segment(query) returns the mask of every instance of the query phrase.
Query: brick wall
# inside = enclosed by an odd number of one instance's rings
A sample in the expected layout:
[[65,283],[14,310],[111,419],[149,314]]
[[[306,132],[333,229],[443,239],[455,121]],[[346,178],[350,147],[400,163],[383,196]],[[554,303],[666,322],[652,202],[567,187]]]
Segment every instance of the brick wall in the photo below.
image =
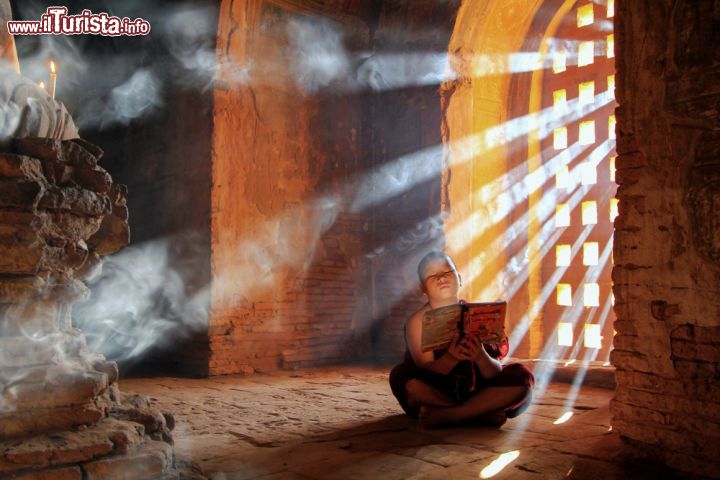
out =
[[613,425],[635,454],[656,459],[680,470],[720,478],[720,446],[720,296],[720,235],[720,82],[719,13],[716,1],[677,1],[619,1],[616,19],[618,124],[617,131],[617,173],[619,213],[616,224],[613,273],[617,332],[611,359],[617,370],[617,391],[612,403]]

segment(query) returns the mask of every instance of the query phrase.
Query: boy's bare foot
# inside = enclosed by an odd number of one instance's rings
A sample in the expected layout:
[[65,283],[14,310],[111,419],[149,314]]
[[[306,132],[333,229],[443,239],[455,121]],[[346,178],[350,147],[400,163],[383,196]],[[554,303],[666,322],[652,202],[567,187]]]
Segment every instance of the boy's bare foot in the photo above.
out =
[[482,415],[472,420],[480,425],[500,427],[506,423],[508,418],[504,411],[497,411]]
[[[419,418],[423,425],[428,428],[434,428],[459,422],[453,407],[436,407],[422,405],[419,410]],[[468,424],[473,424],[487,426],[500,427],[507,422],[507,416],[504,411],[497,411],[478,416],[468,420]]]
[[453,422],[452,414],[450,414],[453,407],[432,407],[424,405],[420,407],[419,414],[419,418],[424,426],[428,428],[434,428],[449,424]]

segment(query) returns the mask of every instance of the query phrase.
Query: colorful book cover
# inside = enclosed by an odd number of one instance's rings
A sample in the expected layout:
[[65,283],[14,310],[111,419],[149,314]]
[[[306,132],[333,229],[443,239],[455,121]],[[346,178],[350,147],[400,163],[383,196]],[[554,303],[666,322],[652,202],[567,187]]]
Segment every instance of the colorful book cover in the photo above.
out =
[[447,348],[456,332],[460,332],[479,336],[482,342],[488,344],[494,344],[501,343],[506,337],[504,326],[507,307],[507,302],[492,302],[488,303],[475,303],[455,304],[429,311],[424,314],[421,342],[423,352],[427,351]]

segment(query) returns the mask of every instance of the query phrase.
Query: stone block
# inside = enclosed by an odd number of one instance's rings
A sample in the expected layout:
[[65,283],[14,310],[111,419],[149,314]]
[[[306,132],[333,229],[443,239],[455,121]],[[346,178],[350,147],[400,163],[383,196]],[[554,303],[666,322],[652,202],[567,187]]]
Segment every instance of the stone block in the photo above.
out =
[[[68,332],[55,331],[36,339],[31,337],[22,335],[14,336],[0,336],[0,378],[5,378],[5,373],[1,373],[4,368],[13,368],[15,373],[24,376],[30,375],[29,371],[22,371],[17,367],[30,367],[68,361],[77,358],[81,350],[85,348],[85,338],[76,330]],[[46,366],[41,366],[35,376],[45,376],[44,370]]]
[[0,413],[0,440],[22,437],[38,434],[44,432],[53,432],[71,429],[83,425],[91,425],[102,419],[105,413],[104,408],[92,403],[80,406],[66,407],[12,411],[8,413]]
[[34,208],[43,198],[47,188],[39,181],[26,181],[6,180],[0,179],[0,207],[21,208]]
[[112,185],[112,178],[105,170],[100,167],[88,168],[90,167],[78,167],[73,170],[73,179],[81,186],[86,189],[105,194],[109,192]]
[[98,158],[94,153],[101,149],[95,148],[89,146],[89,142],[82,141],[68,140],[64,141],[50,138],[23,138],[19,139],[15,139],[14,147],[15,152],[37,158],[43,161],[61,162],[76,166],[96,167]]
[[643,153],[639,151],[636,151],[623,154],[619,154],[617,158],[616,163],[617,170],[638,168],[645,167],[648,165],[647,159]]
[[[38,295],[36,294],[45,287],[45,282],[40,276],[22,276],[20,277],[11,277],[0,279],[0,303],[18,303],[31,300]],[[0,368],[2,368],[2,353],[0,353]],[[0,343],[4,340],[0,337]]]
[[112,413],[114,417],[138,423],[144,426],[146,433],[151,434],[162,431],[167,430],[165,418],[162,413],[158,410],[150,408],[142,408],[130,407],[123,405],[113,408]]
[[672,350],[673,358],[688,360],[694,360],[699,362],[718,363],[720,360],[720,356],[718,353],[718,346],[711,344],[700,344],[693,341],[689,341],[673,339],[672,342]]
[[3,254],[0,258],[0,274],[27,275],[33,275],[37,273],[45,256],[49,250],[46,246],[41,248],[28,246],[2,245]]
[[42,222],[40,228],[43,238],[64,237],[70,242],[76,242],[80,240],[86,240],[94,234],[100,226],[102,218],[93,216],[81,215],[68,211],[60,211],[50,212],[38,211],[38,223]]
[[129,243],[130,239],[130,232],[127,220],[115,215],[108,215],[104,217],[101,225],[96,234],[91,237],[88,241],[88,246],[92,249],[99,255],[103,256],[112,254]]
[[672,359],[678,374],[682,377],[696,381],[711,382],[716,381],[720,376],[720,370],[717,362],[705,362],[693,360]]
[[109,457],[86,463],[81,465],[86,480],[151,480],[159,477],[173,466],[173,455],[171,446],[163,442],[153,441],[151,440],[135,451],[126,455]]
[[82,480],[82,472],[79,466],[72,466],[70,467],[65,467],[53,469],[48,469],[39,471],[16,474],[9,478],[13,480]]
[[30,178],[37,179],[42,177],[42,170],[40,162],[37,159],[26,156],[7,153],[0,153],[0,177],[19,178]]
[[40,367],[19,371],[14,379],[10,378],[3,391],[0,395],[0,401],[5,407],[20,410],[24,410],[83,405],[99,395],[108,387],[108,380],[106,375],[100,372],[79,370],[68,370],[67,367],[54,366],[50,367]]
[[111,213],[112,207],[108,197],[89,190],[71,187],[66,187],[62,188],[51,186],[47,190],[38,204],[38,208],[54,210],[67,210],[75,213],[94,216],[105,215]]

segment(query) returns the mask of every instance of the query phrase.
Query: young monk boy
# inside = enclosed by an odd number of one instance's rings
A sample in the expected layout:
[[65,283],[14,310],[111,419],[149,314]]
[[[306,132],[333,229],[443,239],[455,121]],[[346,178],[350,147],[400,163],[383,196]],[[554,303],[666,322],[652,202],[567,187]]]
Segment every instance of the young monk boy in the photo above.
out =
[[406,351],[404,362],[394,367],[390,374],[390,383],[393,393],[406,413],[415,418],[419,417],[427,426],[434,426],[471,421],[500,426],[508,419],[519,415],[530,403],[534,378],[532,372],[521,364],[517,363],[502,366],[498,360],[508,352],[507,342],[499,345],[483,345],[477,337],[467,336],[461,339],[456,335],[448,349],[425,352],[421,350],[422,319],[427,311],[460,302],[459,298],[460,276],[451,258],[442,252],[434,251],[427,254],[419,263],[418,270],[421,291],[427,296],[428,302],[408,319],[405,326]]

